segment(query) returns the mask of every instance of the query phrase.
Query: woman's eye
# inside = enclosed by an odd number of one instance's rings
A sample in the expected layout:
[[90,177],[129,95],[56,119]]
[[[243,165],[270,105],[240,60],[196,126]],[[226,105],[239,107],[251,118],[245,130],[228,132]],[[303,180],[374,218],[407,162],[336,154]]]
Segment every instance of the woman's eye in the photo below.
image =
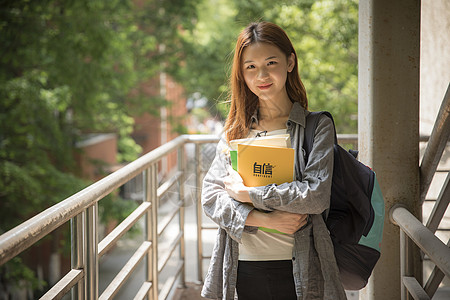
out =
[[253,65],[249,65],[245,68],[248,69],[253,69],[256,67]]
[[276,61],[272,61],[268,62],[268,65],[273,65],[277,63]]

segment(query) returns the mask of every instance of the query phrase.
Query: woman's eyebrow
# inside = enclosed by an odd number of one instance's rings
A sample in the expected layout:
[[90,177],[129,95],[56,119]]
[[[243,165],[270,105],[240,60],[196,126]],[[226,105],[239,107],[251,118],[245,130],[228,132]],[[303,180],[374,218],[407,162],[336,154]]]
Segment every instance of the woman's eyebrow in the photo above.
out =
[[[275,56],[269,56],[271,57],[268,57],[264,60],[268,61],[267,60],[278,58]],[[243,62],[244,64],[249,63],[255,62],[251,60],[247,60]]]

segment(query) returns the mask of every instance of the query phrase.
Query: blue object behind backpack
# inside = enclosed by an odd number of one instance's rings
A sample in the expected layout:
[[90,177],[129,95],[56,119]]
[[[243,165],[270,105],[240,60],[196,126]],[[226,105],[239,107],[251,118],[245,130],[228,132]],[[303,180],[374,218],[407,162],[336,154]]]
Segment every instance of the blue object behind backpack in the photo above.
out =
[[373,223],[370,230],[366,236],[362,236],[358,243],[365,246],[375,249],[381,253],[381,246],[382,236],[384,224],[384,218],[385,210],[384,199],[381,190],[375,175],[375,180],[371,198],[371,204],[375,214]]
[[[383,196],[375,174],[371,169],[360,162],[356,159],[357,151],[347,151],[338,145],[335,132],[334,159],[334,165],[330,205],[330,209],[325,212],[324,218],[332,240],[336,259],[340,272],[341,282],[346,290],[359,290],[366,285],[374,267],[380,256],[385,209]],[[327,116],[334,122],[330,112],[311,112],[306,119],[304,146],[306,154],[306,161],[313,147],[314,141],[314,134],[322,114]]]

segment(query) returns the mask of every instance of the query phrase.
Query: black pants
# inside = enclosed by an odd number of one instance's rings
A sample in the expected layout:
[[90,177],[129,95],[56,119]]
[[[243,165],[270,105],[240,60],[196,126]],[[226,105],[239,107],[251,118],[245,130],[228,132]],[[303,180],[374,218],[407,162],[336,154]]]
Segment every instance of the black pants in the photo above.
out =
[[279,261],[239,261],[237,279],[237,292],[239,300],[297,300],[293,276],[292,261],[290,260],[281,260]]

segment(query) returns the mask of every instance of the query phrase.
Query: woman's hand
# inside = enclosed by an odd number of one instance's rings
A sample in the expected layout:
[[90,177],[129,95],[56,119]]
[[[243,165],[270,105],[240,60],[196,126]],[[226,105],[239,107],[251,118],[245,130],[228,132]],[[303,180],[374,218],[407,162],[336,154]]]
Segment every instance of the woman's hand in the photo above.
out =
[[276,210],[270,213],[267,213],[267,215],[270,219],[268,228],[272,227],[272,228],[284,233],[293,234],[306,224],[308,215],[306,214],[298,214]]
[[[266,213],[254,210],[247,216],[246,225],[253,226],[260,226],[277,230],[284,233],[293,234],[306,224],[308,215],[306,214],[299,214],[276,210],[270,213]],[[229,175],[225,180],[224,178],[225,189],[230,196],[231,197],[236,200],[243,203],[252,203],[249,194],[249,187],[244,186],[242,178],[230,165],[228,169]]]
[[225,180],[224,178],[225,189],[232,198],[240,202],[245,203],[252,203],[248,192],[249,188],[244,185],[242,177],[240,176],[238,172],[234,170],[231,166],[228,166],[229,175]]
[[263,227],[274,229],[284,233],[293,234],[306,224],[308,215],[306,214],[299,214],[276,210],[272,212],[268,213],[261,212],[254,209],[248,216],[246,221],[246,225],[252,226]]

